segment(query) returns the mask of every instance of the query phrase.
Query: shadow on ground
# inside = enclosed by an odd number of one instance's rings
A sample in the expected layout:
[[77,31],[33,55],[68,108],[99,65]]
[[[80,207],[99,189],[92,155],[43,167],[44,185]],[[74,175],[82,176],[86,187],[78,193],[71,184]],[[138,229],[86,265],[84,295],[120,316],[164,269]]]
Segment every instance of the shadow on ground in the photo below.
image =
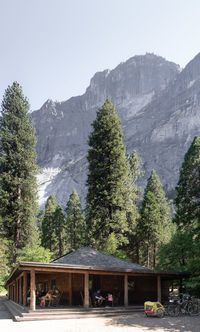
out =
[[107,325],[110,325],[124,328],[125,327],[133,327],[147,331],[153,331],[176,332],[200,332],[200,316],[194,317],[187,316],[171,317],[165,316],[164,318],[152,317],[147,317],[142,313],[134,313],[134,314],[126,316],[113,317]]
[[0,319],[8,319],[12,318],[10,313],[8,311],[4,305],[4,297],[2,296],[0,296]]

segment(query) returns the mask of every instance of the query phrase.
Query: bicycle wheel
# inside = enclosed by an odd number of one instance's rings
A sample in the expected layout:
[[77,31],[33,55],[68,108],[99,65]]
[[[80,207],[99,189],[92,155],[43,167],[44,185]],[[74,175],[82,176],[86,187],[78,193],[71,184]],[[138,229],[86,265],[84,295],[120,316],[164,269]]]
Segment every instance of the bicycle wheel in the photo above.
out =
[[162,308],[158,308],[156,312],[156,313],[159,318],[163,318],[164,316],[164,310],[163,312]]
[[189,303],[188,307],[188,311],[189,315],[194,316],[200,315],[199,314],[199,310],[198,303]]
[[180,307],[181,306],[172,304],[168,306],[168,312],[169,316],[175,317],[179,315],[180,313]]

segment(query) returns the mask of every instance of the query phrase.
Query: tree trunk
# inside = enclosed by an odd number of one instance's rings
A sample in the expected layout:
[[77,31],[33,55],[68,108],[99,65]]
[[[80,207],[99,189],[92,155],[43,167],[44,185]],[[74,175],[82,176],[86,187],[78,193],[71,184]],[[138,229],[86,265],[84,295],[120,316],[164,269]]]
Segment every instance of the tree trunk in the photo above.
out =
[[[21,234],[20,226],[21,222],[21,219],[19,215],[18,214],[17,219],[15,231],[14,238],[14,244],[13,261],[15,263],[17,259],[18,254],[17,251],[18,247],[19,249],[19,245]],[[19,185],[18,184],[18,188],[17,190],[18,194],[17,198],[20,202],[21,196],[21,189]],[[19,180],[20,182],[20,177]]]

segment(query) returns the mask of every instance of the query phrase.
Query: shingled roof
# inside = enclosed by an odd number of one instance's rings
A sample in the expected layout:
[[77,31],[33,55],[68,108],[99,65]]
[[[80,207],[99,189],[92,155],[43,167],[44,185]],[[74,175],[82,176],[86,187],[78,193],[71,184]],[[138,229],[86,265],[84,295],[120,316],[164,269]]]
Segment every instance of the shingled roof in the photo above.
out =
[[132,263],[126,261],[101,252],[88,247],[84,247],[72,252],[71,252],[53,261],[52,263],[63,264],[79,265],[86,266],[92,266],[104,268],[112,268],[129,269],[145,271],[151,271],[151,270],[145,267]]

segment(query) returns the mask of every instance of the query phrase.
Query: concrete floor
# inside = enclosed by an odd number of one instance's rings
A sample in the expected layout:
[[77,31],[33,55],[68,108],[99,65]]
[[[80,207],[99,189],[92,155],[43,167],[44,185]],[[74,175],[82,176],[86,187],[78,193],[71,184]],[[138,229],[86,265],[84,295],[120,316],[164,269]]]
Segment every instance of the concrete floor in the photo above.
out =
[[150,332],[154,331],[159,332],[200,332],[200,316],[194,317],[185,316],[179,317],[165,317],[161,319],[154,317],[146,318],[143,313],[135,313],[128,315],[120,315],[116,317],[108,318],[89,318],[73,319],[50,321],[19,322],[13,322],[3,303],[3,299],[0,297],[0,331],[3,332],[71,332],[124,332]]

